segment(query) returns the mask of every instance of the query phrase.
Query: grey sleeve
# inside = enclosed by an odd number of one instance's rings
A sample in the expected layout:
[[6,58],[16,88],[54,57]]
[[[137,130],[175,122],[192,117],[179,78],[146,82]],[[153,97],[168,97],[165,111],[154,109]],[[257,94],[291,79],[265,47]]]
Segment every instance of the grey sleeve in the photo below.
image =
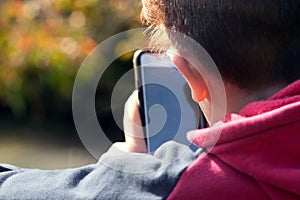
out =
[[202,151],[200,148],[197,152],[192,152],[188,147],[174,142],[168,142],[160,147],[153,155],[127,153],[123,152],[112,146],[109,151],[102,156],[97,164],[72,169],[56,170],[23,169],[7,165],[0,165],[0,199],[127,199],[165,199],[171,193],[184,169],[192,163]]

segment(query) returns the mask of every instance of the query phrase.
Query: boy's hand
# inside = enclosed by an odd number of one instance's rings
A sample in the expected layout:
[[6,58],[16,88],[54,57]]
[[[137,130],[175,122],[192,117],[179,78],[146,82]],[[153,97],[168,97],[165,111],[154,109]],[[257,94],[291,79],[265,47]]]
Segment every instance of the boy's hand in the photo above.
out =
[[125,138],[125,142],[119,142],[114,144],[115,146],[121,150],[128,152],[137,153],[147,153],[147,149],[143,131],[143,129],[140,116],[139,109],[138,91],[136,89],[126,102],[124,110],[124,116],[123,121]]

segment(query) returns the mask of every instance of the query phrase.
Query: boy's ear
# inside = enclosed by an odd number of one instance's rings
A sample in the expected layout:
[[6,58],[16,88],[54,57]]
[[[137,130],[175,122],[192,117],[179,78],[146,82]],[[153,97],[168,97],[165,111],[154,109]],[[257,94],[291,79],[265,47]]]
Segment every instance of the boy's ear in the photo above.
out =
[[182,57],[178,55],[172,54],[174,55],[169,55],[174,64],[176,65],[178,69],[182,74],[188,83],[191,89],[194,101],[199,102],[203,100],[208,97],[209,94],[207,85],[204,80],[199,71]]

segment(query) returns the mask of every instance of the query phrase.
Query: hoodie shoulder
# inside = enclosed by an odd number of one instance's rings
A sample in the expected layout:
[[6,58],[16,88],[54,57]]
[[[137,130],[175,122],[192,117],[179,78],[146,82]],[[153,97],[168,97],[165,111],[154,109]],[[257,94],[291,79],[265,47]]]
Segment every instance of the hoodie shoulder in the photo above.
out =
[[187,147],[174,142],[169,142],[161,146],[154,155],[136,154],[122,152],[112,146],[110,150],[101,157],[100,161],[96,164],[73,169],[55,170],[24,169],[6,165],[0,165],[0,199],[164,199],[169,195],[176,184],[181,174],[197,157],[202,151],[193,152]]

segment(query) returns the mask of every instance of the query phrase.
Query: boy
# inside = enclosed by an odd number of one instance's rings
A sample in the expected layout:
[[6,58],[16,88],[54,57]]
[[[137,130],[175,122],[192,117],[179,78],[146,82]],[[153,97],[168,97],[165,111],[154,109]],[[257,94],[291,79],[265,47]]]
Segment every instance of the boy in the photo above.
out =
[[[195,131],[189,135],[190,140],[200,148],[194,153],[183,146],[172,142],[163,145],[153,156],[144,154],[126,154],[113,147],[117,146],[127,151],[142,153],[146,150],[144,140],[127,136],[126,142],[114,145],[110,151],[103,156],[97,164],[80,168],[55,171],[27,170],[3,165],[0,169],[0,198],[58,198],[79,199],[83,198],[116,199],[284,199],[298,199],[300,195],[300,161],[298,153],[300,149],[298,142],[300,138],[300,82],[298,81],[300,73],[299,46],[299,1],[285,0],[252,0],[248,1],[196,0],[143,0],[142,19],[148,24],[167,31],[171,42],[179,53],[172,56],[173,61],[189,83],[193,94],[194,100],[198,102],[209,123],[213,128],[217,121],[223,121],[222,133],[215,146],[211,149],[213,145],[208,138],[218,137],[217,131],[212,128]],[[211,92],[207,83],[211,81],[197,70],[202,67],[193,65],[185,59],[186,55],[184,43],[173,36],[167,29],[181,32],[195,40],[205,48],[214,60],[224,80],[227,116],[223,119],[211,117],[212,105]],[[133,124],[139,122],[137,95],[133,93],[126,105],[129,115],[124,117],[125,130],[137,136],[141,133]]]

